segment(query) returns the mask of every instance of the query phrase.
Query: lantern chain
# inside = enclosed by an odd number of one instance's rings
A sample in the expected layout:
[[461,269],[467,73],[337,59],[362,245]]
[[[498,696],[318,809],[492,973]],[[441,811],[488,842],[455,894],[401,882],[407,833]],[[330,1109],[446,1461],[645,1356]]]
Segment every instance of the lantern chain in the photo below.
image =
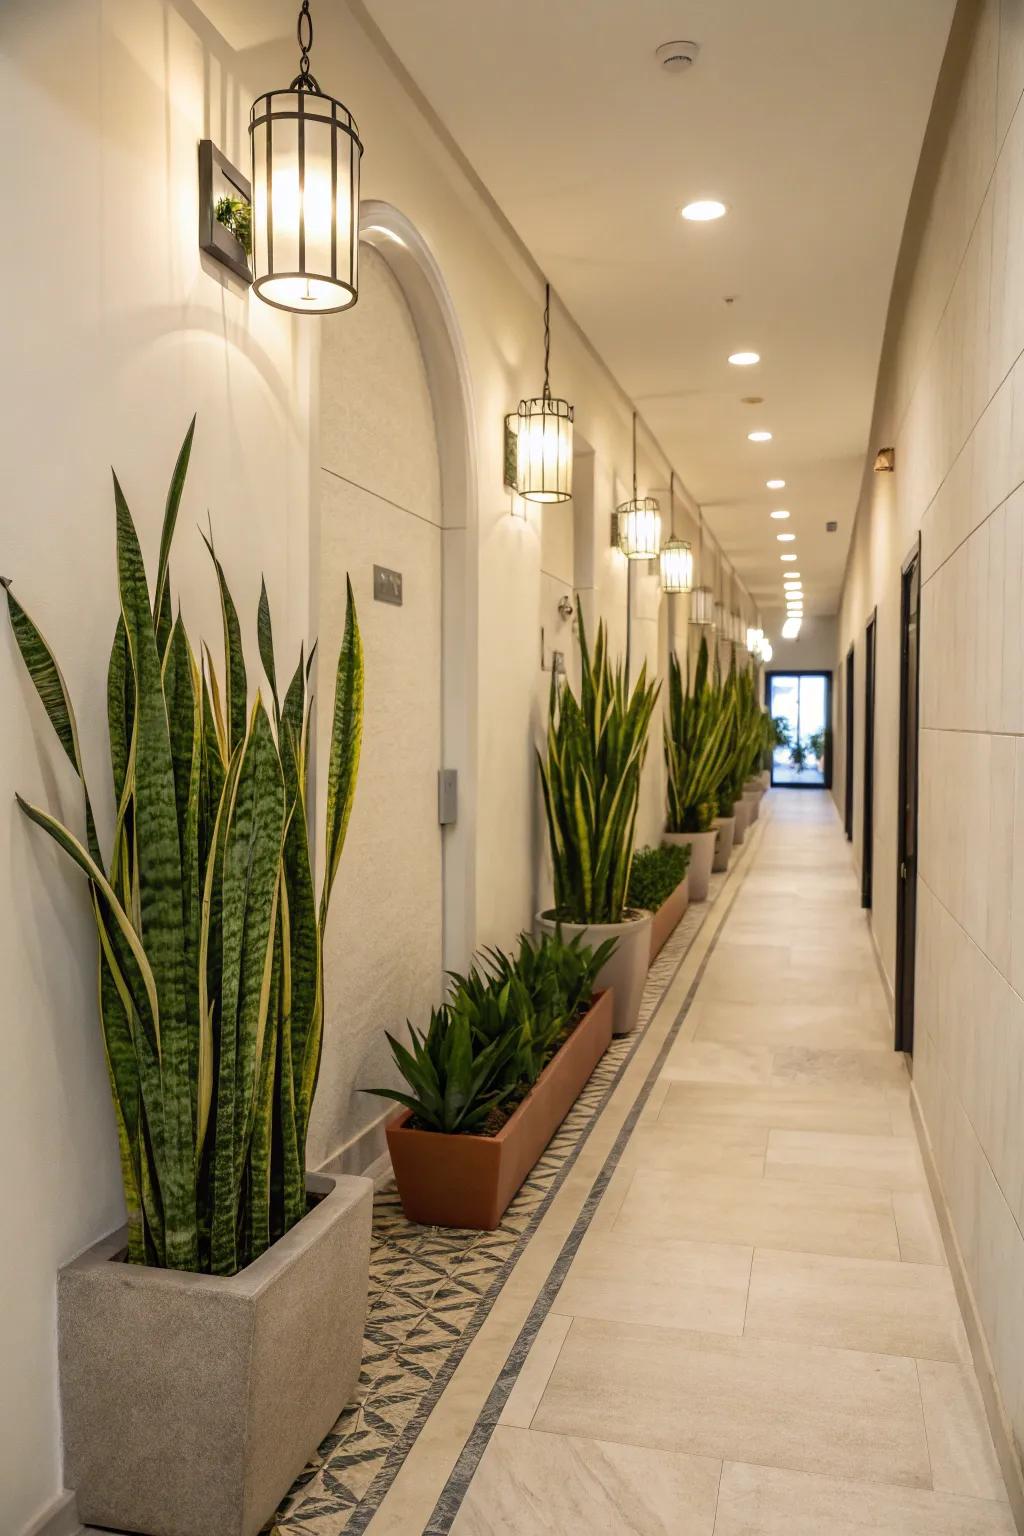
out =
[[310,7],[310,0],[302,0],[297,22],[296,32],[301,54],[299,73],[292,82],[292,89],[309,91],[316,94],[322,94],[319,85],[315,77],[311,74],[309,56],[313,43],[313,25]]
[[550,400],[551,396],[549,373],[550,347],[550,283],[545,283],[544,333],[544,373],[543,396],[544,400]]
[[632,478],[633,498],[634,504],[638,499],[637,462],[637,413],[634,409],[632,416]]

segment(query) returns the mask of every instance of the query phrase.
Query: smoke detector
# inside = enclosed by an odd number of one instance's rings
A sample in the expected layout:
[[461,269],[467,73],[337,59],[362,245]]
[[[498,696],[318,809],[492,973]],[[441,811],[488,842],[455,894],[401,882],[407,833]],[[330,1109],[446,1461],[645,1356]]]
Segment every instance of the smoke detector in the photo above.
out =
[[665,71],[673,74],[684,73],[696,63],[700,48],[700,44],[692,41],[672,41],[660,45],[656,50],[656,58]]

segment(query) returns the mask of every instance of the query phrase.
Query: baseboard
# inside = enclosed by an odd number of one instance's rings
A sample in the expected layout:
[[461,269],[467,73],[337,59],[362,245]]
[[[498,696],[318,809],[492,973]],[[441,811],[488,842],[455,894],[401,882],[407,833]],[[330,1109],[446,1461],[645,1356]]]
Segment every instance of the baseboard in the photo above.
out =
[[65,1490],[23,1531],[22,1536],[84,1536],[84,1530],[78,1518],[76,1500],[74,1492]]
[[870,910],[865,915],[870,941],[878,972],[884,990],[890,1020],[895,1024],[895,1003],[893,989],[883,963]]
[[391,1170],[385,1135],[386,1124],[396,1111],[396,1106],[385,1111],[346,1142],[315,1171],[327,1174],[358,1174],[370,1177],[379,1184],[383,1173],[382,1158],[387,1165],[386,1172]]
[[1024,1536],[1024,1470],[1016,1453],[1013,1434],[993,1367],[990,1353],[937,1168],[930,1137],[916,1090],[912,1082],[910,1101],[927,1178],[931,1191],[954,1286],[964,1320],[970,1349],[994,1445],[1007,1490],[1012,1514],[1018,1531]]

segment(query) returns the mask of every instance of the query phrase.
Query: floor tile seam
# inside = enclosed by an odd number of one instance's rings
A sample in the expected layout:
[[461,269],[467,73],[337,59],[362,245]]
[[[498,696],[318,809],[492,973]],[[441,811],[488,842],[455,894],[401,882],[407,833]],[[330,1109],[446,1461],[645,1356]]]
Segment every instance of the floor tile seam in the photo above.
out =
[[[586,1198],[574,1224],[550,1270],[438,1498],[423,1536],[447,1536],[517,1377],[519,1369],[551,1307],[628,1142],[697,995],[708,964],[725,929],[736,900],[756,862],[770,817],[766,817],[753,848],[738,872],[740,876],[695,975],[649,1071]],[[672,980],[685,962],[685,954]],[[521,1363],[513,1368],[512,1361],[518,1358]],[[595,1125],[605,1107],[595,1117]],[[700,936],[698,928],[692,943]]]

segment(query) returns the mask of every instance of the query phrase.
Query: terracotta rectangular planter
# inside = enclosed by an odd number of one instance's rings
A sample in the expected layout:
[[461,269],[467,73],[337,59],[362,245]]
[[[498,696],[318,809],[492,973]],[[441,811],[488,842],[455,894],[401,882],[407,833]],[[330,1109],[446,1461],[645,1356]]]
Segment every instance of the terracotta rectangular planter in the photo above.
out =
[[448,1134],[408,1128],[411,1112],[405,1109],[385,1129],[404,1214],[418,1224],[494,1231],[510,1203],[580,1093],[612,1039],[613,993],[610,989],[599,994],[563,1046],[543,1070],[533,1088],[495,1136]]
[[651,962],[654,960],[685,914],[689,903],[689,877],[688,873],[654,914],[651,935]]
[[65,1482],[76,1494],[82,1523],[155,1536],[256,1536],[353,1396],[359,1375],[366,1309],[373,1183],[361,1177],[307,1175],[307,1191],[317,1200],[304,1218],[249,1266],[231,1278],[150,1268],[123,1262],[127,1231],[115,1232],[60,1270],[56,1289]]

